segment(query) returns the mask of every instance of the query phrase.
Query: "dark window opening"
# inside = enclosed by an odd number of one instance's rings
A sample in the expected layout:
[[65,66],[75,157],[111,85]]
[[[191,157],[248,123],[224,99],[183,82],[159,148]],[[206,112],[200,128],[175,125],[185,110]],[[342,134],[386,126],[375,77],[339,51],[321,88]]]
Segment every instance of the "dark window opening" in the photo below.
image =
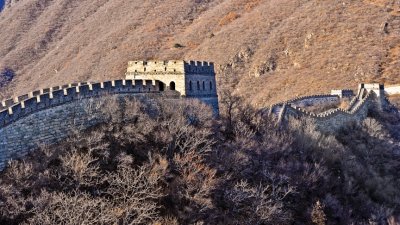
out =
[[189,90],[192,91],[192,82],[190,80],[189,85]]
[[146,66],[144,69],[144,72],[146,72]]
[[200,83],[201,82],[197,81],[197,90],[200,90]]
[[167,71],[167,67],[165,67],[165,71]]
[[170,82],[170,90],[175,90],[175,82]]
[[164,91],[165,87],[164,88],[164,83],[160,82],[159,83],[159,91]]
[[214,89],[213,88],[212,82],[210,81],[209,87],[210,85],[210,90]]
[[203,80],[202,87],[204,91],[205,89],[205,82]]

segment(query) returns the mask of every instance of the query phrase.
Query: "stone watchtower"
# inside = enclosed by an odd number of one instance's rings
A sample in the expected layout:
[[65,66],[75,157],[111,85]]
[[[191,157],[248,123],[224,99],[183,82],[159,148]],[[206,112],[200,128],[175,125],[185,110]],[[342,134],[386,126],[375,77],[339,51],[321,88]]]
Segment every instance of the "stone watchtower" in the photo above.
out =
[[154,85],[157,91],[161,92],[166,91],[178,91],[182,97],[191,98],[196,98],[212,106],[215,112],[218,112],[218,100],[215,77],[214,64],[210,62],[176,60],[162,61],[158,60],[151,60],[147,61],[129,61],[126,76],[126,80],[143,80],[143,83],[150,82]]
[[364,89],[365,90],[368,92],[372,92],[375,94],[377,106],[379,110],[382,110],[387,107],[387,102],[385,96],[385,88],[383,84],[375,83],[366,84],[362,83],[363,84],[359,84],[358,91],[359,92]]

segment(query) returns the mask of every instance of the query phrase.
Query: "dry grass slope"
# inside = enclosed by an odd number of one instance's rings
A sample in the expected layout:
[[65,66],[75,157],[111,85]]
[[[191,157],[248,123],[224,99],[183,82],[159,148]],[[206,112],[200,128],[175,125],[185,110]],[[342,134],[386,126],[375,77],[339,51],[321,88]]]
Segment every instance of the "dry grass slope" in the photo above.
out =
[[[315,0],[203,0],[128,1],[120,0],[8,0],[8,6],[0,15],[0,69],[8,67],[16,71],[16,77],[7,89],[2,89],[2,95],[20,95],[30,90],[77,81],[114,79],[122,77],[128,60],[135,59],[156,59],[181,58],[214,61],[219,65],[217,73],[221,76],[233,78],[236,92],[240,93],[255,105],[263,105],[299,95],[324,92],[332,88],[351,87],[362,81],[384,81],[388,83],[400,82],[396,69],[399,65],[400,39],[400,8],[397,0],[345,0],[341,1]],[[176,49],[177,44],[183,46]]]

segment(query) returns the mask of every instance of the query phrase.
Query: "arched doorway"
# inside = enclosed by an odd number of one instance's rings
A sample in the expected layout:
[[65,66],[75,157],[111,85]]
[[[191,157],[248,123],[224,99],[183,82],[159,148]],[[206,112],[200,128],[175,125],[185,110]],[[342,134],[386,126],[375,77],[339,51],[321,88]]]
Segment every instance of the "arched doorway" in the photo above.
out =
[[158,85],[159,83],[159,91],[164,91],[165,90],[165,86],[163,82],[159,82]]
[[172,90],[175,91],[175,82],[172,81],[172,83],[171,81],[169,86],[171,91]]

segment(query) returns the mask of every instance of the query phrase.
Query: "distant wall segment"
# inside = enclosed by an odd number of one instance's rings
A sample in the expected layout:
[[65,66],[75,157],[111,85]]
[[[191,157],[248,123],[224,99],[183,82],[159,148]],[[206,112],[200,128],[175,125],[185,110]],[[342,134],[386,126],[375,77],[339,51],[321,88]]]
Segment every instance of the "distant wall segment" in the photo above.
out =
[[357,93],[350,102],[349,105],[346,109],[338,108],[332,109],[318,114],[306,111],[307,106],[321,105],[333,103],[338,103],[339,97],[341,95],[318,95],[301,97],[284,102],[272,105],[269,109],[269,115],[275,115],[279,124],[287,120],[291,117],[296,118],[306,118],[312,120],[318,130],[330,133],[335,132],[350,122],[355,122],[364,120],[367,116],[370,109],[384,110],[388,104],[388,103],[384,95],[384,89],[383,85],[375,84],[361,84]]

